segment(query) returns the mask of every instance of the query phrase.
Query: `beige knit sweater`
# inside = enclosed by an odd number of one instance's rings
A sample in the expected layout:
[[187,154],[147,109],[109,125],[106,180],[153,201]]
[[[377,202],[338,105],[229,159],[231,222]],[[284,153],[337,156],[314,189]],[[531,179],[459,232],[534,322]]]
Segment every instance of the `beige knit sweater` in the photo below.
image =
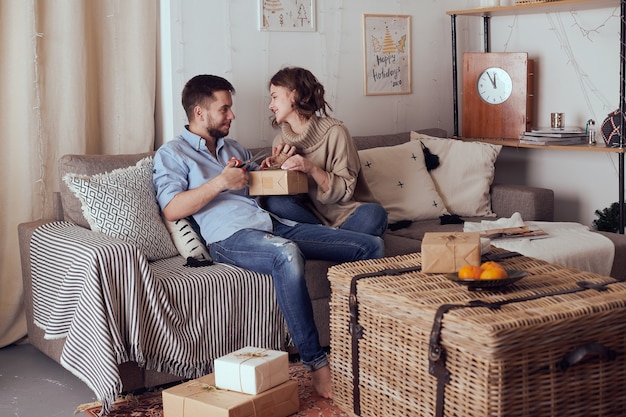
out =
[[316,182],[309,176],[309,194],[312,204],[311,209],[324,224],[335,227],[341,226],[361,202],[377,202],[373,196],[362,175],[360,160],[354,143],[347,129],[340,120],[329,117],[323,117],[311,116],[302,134],[295,134],[288,123],[282,123],[281,132],[274,138],[273,147],[285,143],[295,146],[300,154],[325,171],[329,178],[329,189],[326,193],[319,189]]

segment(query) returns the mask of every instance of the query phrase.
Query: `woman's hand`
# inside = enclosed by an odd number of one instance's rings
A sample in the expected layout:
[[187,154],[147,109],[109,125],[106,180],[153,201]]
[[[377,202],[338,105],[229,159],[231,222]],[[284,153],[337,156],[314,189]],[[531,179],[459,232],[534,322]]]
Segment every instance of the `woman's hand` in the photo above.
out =
[[281,167],[286,160],[296,154],[297,148],[294,146],[287,144],[283,143],[276,147],[273,147],[272,155],[261,162],[260,167],[261,169],[274,168],[276,169]]
[[324,170],[303,156],[297,154],[290,157],[280,166],[283,170],[294,170],[303,172],[312,177],[317,184],[320,190],[325,193],[329,191],[329,174]]
[[321,168],[306,158],[296,153],[297,151],[296,147],[282,142],[279,146],[273,148],[273,155],[265,159],[261,164],[261,169],[269,168],[300,171],[310,176],[318,185],[322,192],[328,192],[329,188],[329,174]]
[[308,159],[300,155],[293,155],[287,159],[283,162],[280,168],[286,170],[295,170],[303,172],[309,174],[313,169],[318,167]]

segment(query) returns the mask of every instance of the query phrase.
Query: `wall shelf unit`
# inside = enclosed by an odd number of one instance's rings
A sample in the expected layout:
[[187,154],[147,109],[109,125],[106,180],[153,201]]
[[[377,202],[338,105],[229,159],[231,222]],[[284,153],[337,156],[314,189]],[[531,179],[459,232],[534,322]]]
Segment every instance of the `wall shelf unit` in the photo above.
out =
[[[624,86],[625,82],[626,66],[626,0],[558,0],[551,1],[505,6],[446,11],[451,18],[453,86],[454,137],[459,137],[458,84],[457,42],[456,23],[457,16],[481,17],[483,21],[483,52],[490,52],[490,44],[489,23],[491,16],[508,16],[520,14],[545,13],[585,10],[614,7],[620,7],[620,40],[619,44],[620,68],[619,104],[622,114],[626,114],[626,103]],[[594,145],[549,146],[522,144],[515,140],[484,139],[476,138],[458,138],[464,140],[492,143],[510,147],[558,150],[587,151],[618,153],[619,181],[618,199],[619,205],[619,233],[623,234],[626,221],[626,210],[624,198],[625,173],[624,160],[625,155],[624,122],[622,117],[620,147],[607,147],[601,143]]]
[[487,138],[475,138],[453,137],[457,139],[469,142],[479,142],[488,143],[510,147],[521,148],[530,148],[541,149],[560,150],[583,151],[592,152],[615,153],[626,153],[626,148],[612,147],[608,147],[602,143],[598,143],[595,145],[589,145],[585,143],[578,145],[545,145],[523,144],[516,140],[495,139]]
[[503,6],[484,8],[467,9],[463,10],[447,11],[446,14],[451,15],[482,16],[499,16],[519,14],[546,13],[561,11],[586,10],[606,7],[610,7],[618,5],[620,0],[559,0],[555,1],[536,3],[530,3],[511,6]]

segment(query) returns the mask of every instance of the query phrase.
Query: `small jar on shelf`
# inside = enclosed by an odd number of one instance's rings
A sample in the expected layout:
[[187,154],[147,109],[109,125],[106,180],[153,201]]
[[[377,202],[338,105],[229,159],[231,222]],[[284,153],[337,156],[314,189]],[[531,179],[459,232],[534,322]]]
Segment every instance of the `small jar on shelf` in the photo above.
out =
[[586,131],[589,145],[596,145],[597,141],[596,140],[596,124],[594,120],[593,119],[589,119],[586,124]]

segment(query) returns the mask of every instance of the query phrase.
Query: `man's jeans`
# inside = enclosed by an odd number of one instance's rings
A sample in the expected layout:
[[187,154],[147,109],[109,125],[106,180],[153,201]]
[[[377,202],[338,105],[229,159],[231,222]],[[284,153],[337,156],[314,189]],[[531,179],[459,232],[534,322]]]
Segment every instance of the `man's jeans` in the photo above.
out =
[[311,224],[298,224],[294,226],[288,226],[274,221],[274,234],[258,230],[243,229],[226,239],[209,245],[210,254],[215,261],[235,265],[261,273],[272,275],[278,302],[292,337],[304,364],[309,370],[316,370],[328,364],[326,355],[319,343],[319,336],[314,322],[312,305],[306,285],[304,274],[305,259],[322,259],[343,262],[379,258],[384,256],[384,246],[381,238],[360,233]]
[[[348,230],[372,235],[382,237],[386,230],[388,225],[388,216],[386,211],[381,205],[374,203],[361,203],[348,218],[340,228],[344,230]],[[263,201],[263,207],[268,211],[282,218],[288,219],[302,223],[317,224],[321,224],[321,222],[307,206],[302,196],[268,196]]]

